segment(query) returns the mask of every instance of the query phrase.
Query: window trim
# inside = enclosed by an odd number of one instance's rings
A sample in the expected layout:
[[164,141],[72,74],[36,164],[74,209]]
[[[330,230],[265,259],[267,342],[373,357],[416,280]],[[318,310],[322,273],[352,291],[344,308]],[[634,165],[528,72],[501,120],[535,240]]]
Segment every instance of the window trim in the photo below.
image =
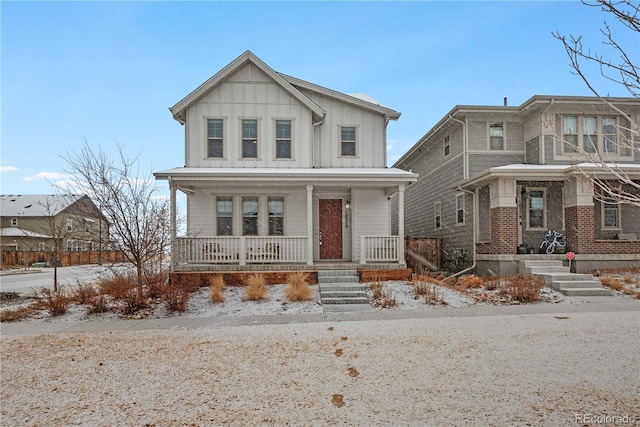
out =
[[[294,149],[293,145],[294,137],[294,125],[293,127],[294,120],[291,118],[275,118],[273,122],[274,136],[274,159],[281,161],[294,160]],[[278,122],[288,122],[290,127],[289,132],[289,136],[288,140],[289,144],[289,157],[278,157],[278,142],[287,140],[287,138],[278,138]]]
[[[338,133],[339,147],[338,146],[339,157],[354,158],[360,157],[358,155],[359,151],[358,142],[358,136],[359,130],[357,125],[338,125]],[[354,141],[353,139],[354,147],[354,155],[347,154],[343,154],[343,142],[353,142],[349,140],[343,140],[342,131],[345,128],[354,128]]]
[[[621,221],[621,204],[613,199],[604,200],[600,200],[601,205],[600,210],[601,210],[600,214],[601,218],[601,230],[622,230]],[[606,204],[615,205],[616,217],[616,226],[607,226],[605,222],[606,218],[605,214]],[[608,200],[612,201],[606,201]]]
[[16,217],[12,217],[10,221],[11,221],[11,226],[13,227],[17,227],[18,225],[18,218]]
[[441,230],[442,228],[442,206],[441,201],[436,201],[438,202],[434,202],[434,229],[437,230]]
[[[602,130],[602,147],[604,155],[613,155],[617,156],[620,155],[620,151],[618,141],[620,137],[619,132],[619,121],[617,116],[601,116]],[[604,121],[607,119],[613,119],[613,126],[615,131],[613,134],[605,133],[605,126]],[[615,136],[614,137],[614,151],[607,151],[607,136],[611,135]]]
[[451,140],[450,135],[446,135],[444,138],[444,157],[448,157],[451,153]]
[[[525,230],[532,231],[547,230],[547,211],[548,207],[547,196],[547,187],[525,187],[525,197],[526,219]],[[529,195],[531,191],[542,191],[542,199],[543,203],[542,212],[542,227],[530,227],[530,210],[531,212],[530,196]]]
[[[242,236],[256,236],[260,235],[260,223],[259,219],[260,215],[260,196],[250,196],[246,195],[242,197],[241,204],[242,231]],[[255,215],[245,215],[244,202],[249,199],[255,199],[257,202],[257,209]],[[245,218],[255,218],[256,224],[256,234],[247,234],[245,231]]]
[[[260,119],[256,117],[239,117],[240,125],[240,129],[239,133],[240,137],[240,160],[260,160]],[[252,121],[256,123],[256,135],[255,139],[256,149],[256,157],[245,157],[244,144],[245,140],[249,141],[253,138],[244,138],[244,122]]]
[[[205,159],[225,159],[226,147],[225,148],[226,121],[226,117],[205,117],[205,141],[206,139],[205,148]],[[209,121],[213,121],[215,120],[221,122],[222,126],[222,138],[211,138],[209,135]],[[209,155],[209,142],[214,139],[220,139],[222,143],[222,155],[214,157]]]
[[[612,115],[584,114],[570,113],[568,114],[558,114],[560,131],[560,139],[561,149],[554,148],[554,158],[567,159],[577,156],[586,156],[602,154],[613,159],[628,159],[629,155],[621,154],[618,141],[621,136],[620,125],[620,116]],[[588,118],[596,118],[595,141],[595,151],[587,151],[585,148],[585,120]],[[565,133],[565,120],[568,118],[575,118],[576,122],[576,126],[575,133]],[[612,119],[615,132],[605,134],[604,123],[605,119]],[[606,151],[606,136],[613,136],[615,151]],[[567,142],[567,136],[575,137],[576,141],[575,150],[566,150],[571,144]]]
[[[215,236],[233,236],[234,234],[233,220],[234,214],[234,197],[230,195],[219,195],[221,196],[216,196],[215,201]],[[219,210],[218,203],[222,199],[228,199],[231,203],[231,215],[221,215]],[[219,219],[222,218],[231,218],[231,223],[230,234],[220,234],[220,228]]]
[[73,230],[73,220],[71,219],[66,219],[66,225],[65,227],[67,232],[72,232]]
[[[487,133],[488,137],[488,151],[506,151],[506,127],[505,122],[487,122],[488,129]],[[498,149],[492,148],[491,140],[492,136],[491,131],[493,125],[500,125],[502,132],[501,139],[502,137],[502,147]]]
[[[457,193],[455,196],[455,218],[456,226],[461,226],[465,225],[466,221],[466,202],[465,193]],[[459,200],[462,199],[462,209],[459,208]],[[462,221],[459,220],[459,212],[462,211]]]
[[[272,236],[286,236],[285,227],[286,205],[286,201],[284,196],[267,196],[267,235]],[[282,201],[282,215],[271,215],[269,208],[269,204],[273,199],[277,199]],[[282,234],[273,234],[271,231],[271,218],[282,218]]]

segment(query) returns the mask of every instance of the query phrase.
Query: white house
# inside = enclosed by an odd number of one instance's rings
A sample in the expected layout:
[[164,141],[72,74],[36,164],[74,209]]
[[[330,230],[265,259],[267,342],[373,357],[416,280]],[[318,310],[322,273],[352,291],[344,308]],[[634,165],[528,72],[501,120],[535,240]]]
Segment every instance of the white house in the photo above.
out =
[[[404,187],[418,179],[416,174],[399,169],[386,167],[386,128],[389,121],[399,119],[400,113],[380,105],[367,96],[343,94],[275,71],[248,50],[169,109],[175,119],[185,127],[185,166],[154,173],[157,179],[168,180],[171,196],[173,235],[172,263],[174,271],[215,270],[233,267],[242,270],[271,264],[313,266],[326,262],[360,264],[384,263],[404,267],[403,225],[401,220],[396,234],[391,233],[391,196],[398,193],[398,218],[404,218]],[[187,195],[187,236],[175,237],[176,195],[178,190]]]

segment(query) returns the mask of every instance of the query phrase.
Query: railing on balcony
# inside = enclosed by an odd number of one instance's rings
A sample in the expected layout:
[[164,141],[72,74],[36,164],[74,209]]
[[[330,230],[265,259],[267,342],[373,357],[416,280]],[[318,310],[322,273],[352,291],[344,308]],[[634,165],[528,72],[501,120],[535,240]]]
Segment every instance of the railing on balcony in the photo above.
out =
[[231,237],[221,236],[219,237],[186,237],[176,238],[173,254],[178,264],[184,263],[241,264],[254,263],[258,264],[269,263],[307,263],[307,236],[245,236]]
[[399,236],[361,236],[360,241],[361,255],[360,257],[362,265],[368,262],[400,262],[399,246],[401,242]]

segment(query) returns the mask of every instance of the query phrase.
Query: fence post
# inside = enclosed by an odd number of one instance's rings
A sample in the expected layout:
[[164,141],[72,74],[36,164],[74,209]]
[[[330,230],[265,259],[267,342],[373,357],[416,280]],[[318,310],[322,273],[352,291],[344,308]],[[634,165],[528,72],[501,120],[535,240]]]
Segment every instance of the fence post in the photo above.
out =
[[365,246],[366,242],[365,236],[361,235],[360,238],[360,263],[364,265],[367,262],[366,257],[366,250]]

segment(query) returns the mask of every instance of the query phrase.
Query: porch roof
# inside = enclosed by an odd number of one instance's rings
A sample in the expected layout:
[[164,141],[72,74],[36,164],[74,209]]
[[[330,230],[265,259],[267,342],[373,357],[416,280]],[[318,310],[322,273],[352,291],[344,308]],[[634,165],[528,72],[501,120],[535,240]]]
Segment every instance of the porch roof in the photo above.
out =
[[195,168],[181,167],[153,173],[156,179],[166,179],[174,181],[217,181],[260,182],[280,182],[307,183],[311,184],[318,183],[372,183],[387,183],[398,184],[416,182],[418,174],[395,168],[291,168],[287,169],[273,168]]
[[547,181],[545,180],[557,181],[564,180],[570,176],[579,175],[600,176],[598,177],[617,179],[615,173],[621,173],[633,179],[640,179],[640,164],[601,164],[587,162],[576,164],[545,165],[525,164],[513,164],[490,168],[478,175],[462,182],[460,187],[467,188],[474,188],[484,185],[489,181],[496,178],[505,177],[516,178],[520,180],[526,180]]

